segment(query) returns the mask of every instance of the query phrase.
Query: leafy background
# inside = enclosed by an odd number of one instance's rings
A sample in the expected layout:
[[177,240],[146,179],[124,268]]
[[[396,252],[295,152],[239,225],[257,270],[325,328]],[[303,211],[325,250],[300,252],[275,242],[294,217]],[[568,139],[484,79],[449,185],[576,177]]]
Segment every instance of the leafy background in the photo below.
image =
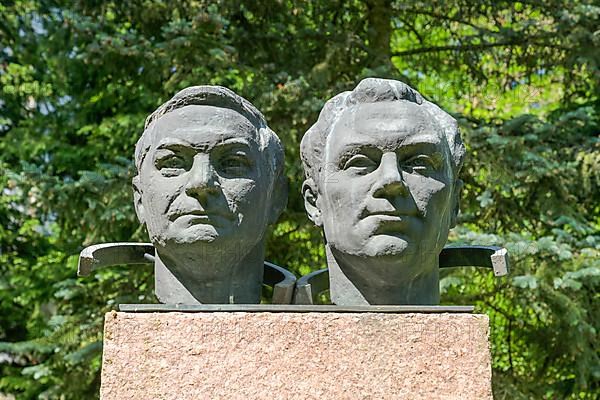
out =
[[76,278],[77,255],[84,246],[100,242],[148,240],[134,217],[131,188],[133,149],[147,115],[181,88],[199,83],[229,86],[259,107],[284,143],[290,190],[289,207],[271,233],[266,258],[301,275],[325,265],[320,233],[306,219],[300,195],[302,175],[298,143],[326,100],[371,75],[403,80],[459,118],[469,155],[462,175],[465,183],[460,224],[451,234],[451,242],[502,245],[511,251],[512,275],[498,280],[488,272],[464,269],[445,274],[441,281],[444,304],[471,304],[490,316],[495,398],[500,399],[596,399],[600,390],[600,363],[598,351],[600,264],[600,4],[591,0],[504,1],[478,0],[437,0],[404,2],[392,0],[342,1],[162,1],[158,0],[100,1],[25,0],[0,2],[0,274],[0,392],[24,399],[77,399],[98,397],[103,315],[121,302],[152,302],[152,268],[113,268],[84,279]]

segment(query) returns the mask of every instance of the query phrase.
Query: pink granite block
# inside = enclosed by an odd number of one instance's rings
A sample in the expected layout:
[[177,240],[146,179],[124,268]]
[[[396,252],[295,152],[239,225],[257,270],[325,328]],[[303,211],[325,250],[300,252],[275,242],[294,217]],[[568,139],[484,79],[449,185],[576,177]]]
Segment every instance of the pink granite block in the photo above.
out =
[[112,312],[106,314],[101,392],[102,400],[123,399],[426,399],[492,399],[491,384],[491,364],[488,340],[489,324],[487,316],[471,314],[305,313],[256,313],[234,312],[200,313],[134,313]]

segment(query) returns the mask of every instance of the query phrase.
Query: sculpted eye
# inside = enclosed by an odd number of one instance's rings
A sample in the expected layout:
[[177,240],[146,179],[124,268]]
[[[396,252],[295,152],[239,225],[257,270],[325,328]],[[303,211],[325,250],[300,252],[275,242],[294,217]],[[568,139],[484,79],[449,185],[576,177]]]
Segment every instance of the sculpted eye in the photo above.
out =
[[437,158],[427,155],[422,154],[413,157],[407,160],[402,163],[403,167],[411,168],[413,170],[419,172],[425,172],[434,170],[438,168],[439,164],[436,159]]
[[344,170],[353,169],[359,172],[367,172],[373,170],[377,168],[377,163],[367,156],[362,154],[358,154],[353,156],[345,163],[343,168]]
[[171,155],[159,158],[156,162],[156,166],[159,171],[165,176],[176,176],[184,172],[188,169],[189,164],[183,157],[176,155]]
[[246,175],[253,165],[251,161],[245,152],[237,152],[235,153],[226,155],[220,160],[219,165],[221,172],[226,175],[233,176],[242,176]]

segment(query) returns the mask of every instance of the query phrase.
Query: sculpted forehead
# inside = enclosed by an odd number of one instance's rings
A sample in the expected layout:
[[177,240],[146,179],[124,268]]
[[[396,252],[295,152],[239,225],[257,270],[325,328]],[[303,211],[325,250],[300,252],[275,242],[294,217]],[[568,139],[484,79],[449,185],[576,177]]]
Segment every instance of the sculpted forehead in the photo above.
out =
[[328,152],[335,151],[335,148],[368,144],[391,150],[417,142],[424,142],[438,144],[443,141],[443,132],[438,122],[422,107],[412,102],[399,100],[401,101],[383,102],[360,104],[347,110],[343,113],[327,141]]
[[237,111],[226,108],[204,105],[189,105],[170,112],[160,117],[154,124],[152,131],[152,143],[155,145],[167,138],[181,139],[196,144],[207,142],[222,141],[233,137],[246,139],[253,142],[257,142],[257,129],[249,120]]
[[360,105],[355,109],[353,121],[357,131],[364,133],[370,131],[374,124],[377,124],[377,129],[382,130],[395,131],[399,129],[406,130],[407,133],[415,133],[433,129],[437,129],[437,124],[434,118],[421,106],[410,101],[400,100],[401,101],[369,103]]

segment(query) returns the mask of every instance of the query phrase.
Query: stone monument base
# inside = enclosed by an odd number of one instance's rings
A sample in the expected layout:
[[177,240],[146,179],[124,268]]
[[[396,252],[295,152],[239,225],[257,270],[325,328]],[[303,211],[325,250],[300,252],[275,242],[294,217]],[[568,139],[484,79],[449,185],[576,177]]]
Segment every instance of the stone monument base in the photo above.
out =
[[101,399],[409,399],[492,399],[490,354],[488,341],[489,323],[487,316],[475,314],[358,313],[342,312],[311,313],[289,312],[134,313],[126,312],[111,312],[106,314],[101,389]]

